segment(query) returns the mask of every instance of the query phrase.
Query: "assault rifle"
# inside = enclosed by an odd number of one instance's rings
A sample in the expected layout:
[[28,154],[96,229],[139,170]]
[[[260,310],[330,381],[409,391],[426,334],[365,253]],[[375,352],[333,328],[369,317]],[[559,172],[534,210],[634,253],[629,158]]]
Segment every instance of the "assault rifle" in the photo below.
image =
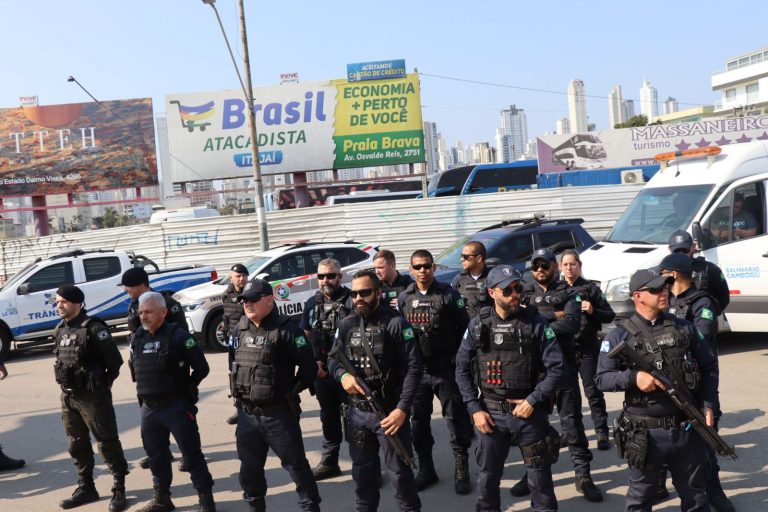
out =
[[[365,381],[357,375],[356,369],[341,349],[339,345],[335,345],[328,354],[328,357],[334,359],[355,379],[357,384],[364,392],[364,398],[378,418],[381,420],[387,417],[389,413],[377,397],[376,394]],[[393,448],[396,454],[405,464],[413,469],[416,469],[416,465],[399,436],[386,434],[386,438]]]
[[734,461],[738,459],[734,448],[728,445],[714,428],[707,425],[704,416],[695,404],[687,397],[685,393],[678,389],[673,380],[658,370],[655,366],[644,359],[630,346],[624,340],[607,354],[609,358],[621,360],[628,368],[646,372],[664,385],[663,391],[684,414],[688,419],[688,423],[719,455],[731,457]]

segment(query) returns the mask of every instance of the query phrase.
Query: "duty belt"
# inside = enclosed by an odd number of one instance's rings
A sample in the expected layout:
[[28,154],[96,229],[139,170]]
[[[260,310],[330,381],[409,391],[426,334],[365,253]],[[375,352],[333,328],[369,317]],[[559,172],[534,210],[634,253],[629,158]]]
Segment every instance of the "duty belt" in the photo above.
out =
[[241,405],[242,410],[247,414],[253,416],[268,416],[276,411],[284,409],[290,409],[291,405],[290,402],[283,402],[260,407],[242,402]]
[[509,413],[513,411],[517,405],[516,403],[513,403],[507,400],[497,401],[493,400],[483,399],[483,401],[487,409],[490,410],[497,411],[505,413]]
[[178,399],[174,397],[167,397],[169,398],[151,399],[142,399],[143,404],[152,409],[159,409],[170,405]]
[[679,428],[686,420],[685,418],[678,416],[654,417],[645,416],[630,414],[625,415],[626,420],[631,424],[632,428],[656,429],[660,428],[669,430]]

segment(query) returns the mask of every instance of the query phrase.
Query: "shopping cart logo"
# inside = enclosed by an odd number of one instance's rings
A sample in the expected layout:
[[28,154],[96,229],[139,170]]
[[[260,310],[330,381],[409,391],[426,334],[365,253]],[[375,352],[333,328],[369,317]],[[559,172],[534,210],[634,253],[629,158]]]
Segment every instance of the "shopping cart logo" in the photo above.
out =
[[177,105],[179,112],[182,127],[187,129],[190,132],[194,132],[195,128],[205,132],[206,127],[212,123],[208,121],[215,115],[215,105],[213,100],[201,105],[194,106],[182,105],[178,100],[173,100],[168,103]]

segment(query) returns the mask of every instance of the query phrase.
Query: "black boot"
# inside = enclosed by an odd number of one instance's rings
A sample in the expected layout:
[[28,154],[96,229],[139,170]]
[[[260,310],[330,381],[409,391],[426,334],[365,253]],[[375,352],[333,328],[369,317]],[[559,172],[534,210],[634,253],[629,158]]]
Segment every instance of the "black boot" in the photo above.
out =
[[337,461],[328,461],[326,462],[320,462],[312,471],[315,481],[319,481],[335,477],[341,475],[342,472]]
[[439,480],[438,476],[435,470],[432,455],[428,454],[423,456],[418,456],[418,467],[419,465],[418,473],[415,479],[416,486],[418,491],[421,491],[438,482]]
[[611,447],[608,434],[605,432],[599,432],[597,435],[597,446],[598,450],[605,451],[610,449]]
[[590,475],[585,475],[583,476],[576,476],[575,481],[575,486],[577,491],[583,494],[586,500],[592,502],[599,502],[603,501],[603,494],[595,485]]
[[170,493],[168,489],[161,489],[156,487],[153,499],[138,512],[168,512],[174,510],[176,506],[171,502]]
[[660,470],[659,475],[659,479],[657,483],[657,487],[655,496],[652,504],[657,504],[669,498],[670,494],[666,487],[667,475],[666,466]]
[[199,505],[198,512],[216,512],[216,506],[214,500],[213,493],[211,489],[204,491],[198,491]]
[[528,485],[527,473],[523,475],[522,479],[510,488],[510,492],[513,496],[518,497],[523,497],[529,495],[531,491]]
[[0,446],[0,471],[11,470],[19,469],[25,465],[25,461],[22,459],[13,459],[4,454],[2,450],[2,446]]
[[237,409],[233,414],[226,419],[226,422],[230,425],[236,425],[238,421],[238,414]]
[[719,476],[716,472],[712,480],[708,480],[706,486],[706,493],[711,507],[718,512],[735,512],[735,508],[734,506],[725,494],[723,490],[719,478]]
[[465,495],[471,493],[471,488],[469,476],[468,461],[468,456],[465,454],[457,454],[455,457],[455,463],[454,484],[456,494]]
[[125,475],[114,475],[114,482],[112,488],[112,498],[109,507],[109,512],[122,512],[127,506],[125,492]]
[[96,489],[93,481],[92,478],[81,478],[78,482],[78,486],[75,490],[70,498],[62,500],[59,504],[60,508],[65,509],[74,508],[89,503],[97,501],[99,499],[99,495]]

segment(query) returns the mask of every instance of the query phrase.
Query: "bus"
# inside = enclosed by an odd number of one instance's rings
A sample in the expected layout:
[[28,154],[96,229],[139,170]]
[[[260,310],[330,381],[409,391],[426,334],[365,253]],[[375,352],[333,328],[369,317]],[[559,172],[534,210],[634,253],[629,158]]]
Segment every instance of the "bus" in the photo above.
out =
[[488,193],[535,188],[537,184],[538,170],[537,160],[523,160],[505,163],[472,165],[459,167],[438,173],[431,178],[428,188],[428,197],[434,197]]

